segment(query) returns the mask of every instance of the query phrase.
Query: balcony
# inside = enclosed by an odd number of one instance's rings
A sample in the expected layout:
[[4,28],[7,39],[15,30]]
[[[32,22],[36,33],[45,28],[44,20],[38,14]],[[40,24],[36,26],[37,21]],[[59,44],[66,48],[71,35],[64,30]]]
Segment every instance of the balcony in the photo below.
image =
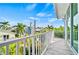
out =
[[[4,49],[0,50],[0,54],[3,55],[73,55],[73,52],[72,52],[70,47],[68,45],[64,39],[59,38],[55,38],[54,35],[54,31],[51,31],[44,33],[32,36],[29,36],[22,38],[13,39],[1,42],[0,44],[0,48],[4,48],[5,48],[4,52],[5,51],[4,53],[3,50]],[[10,50],[10,48],[11,44],[15,44],[14,49]],[[12,51],[16,52],[13,54]],[[21,44],[22,45],[19,44],[20,42]],[[20,49],[22,50],[19,50]]]

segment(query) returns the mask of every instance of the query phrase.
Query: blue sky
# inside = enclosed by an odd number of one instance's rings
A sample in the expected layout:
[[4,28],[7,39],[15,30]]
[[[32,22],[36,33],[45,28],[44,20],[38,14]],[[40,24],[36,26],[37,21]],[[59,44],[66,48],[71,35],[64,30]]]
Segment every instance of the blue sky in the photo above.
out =
[[8,21],[11,25],[12,26],[17,24],[18,23],[23,23],[27,25],[29,25],[30,21],[36,20],[37,24],[37,26],[45,27],[45,26],[49,25],[53,25],[55,27],[59,27],[59,26],[64,24],[64,21],[63,23],[62,19],[57,20],[56,17],[56,13],[54,5],[49,3],[7,3],[3,4],[4,3],[0,4],[0,21],[4,21],[4,20]]

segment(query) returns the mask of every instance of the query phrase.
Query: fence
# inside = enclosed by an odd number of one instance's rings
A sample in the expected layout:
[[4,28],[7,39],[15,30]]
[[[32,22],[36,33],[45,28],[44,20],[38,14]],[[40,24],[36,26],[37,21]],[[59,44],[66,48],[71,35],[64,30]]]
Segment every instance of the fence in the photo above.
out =
[[[52,38],[53,39],[52,35],[53,34],[52,31],[49,32],[46,32],[46,33],[41,33],[42,34],[34,35],[34,36],[28,36],[23,38],[11,39],[10,40],[4,41],[0,43],[0,53],[1,55],[13,55],[14,54],[15,55],[16,54],[16,55],[20,55],[21,54],[21,55],[40,55],[43,54],[47,48]],[[12,45],[11,44],[13,44],[14,46],[11,50],[10,45],[12,47]],[[1,47],[4,47],[4,49],[1,48]],[[19,49],[21,49],[20,51]],[[20,47],[22,47],[20,48]],[[13,51],[13,52],[12,51]],[[21,52],[21,53],[20,53]]]

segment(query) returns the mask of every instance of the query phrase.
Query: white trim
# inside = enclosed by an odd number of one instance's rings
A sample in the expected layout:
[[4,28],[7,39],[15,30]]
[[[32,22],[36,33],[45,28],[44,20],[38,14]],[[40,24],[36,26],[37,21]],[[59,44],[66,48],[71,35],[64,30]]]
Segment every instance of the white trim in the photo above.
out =
[[49,45],[47,45],[43,52],[40,54],[43,55],[45,53]]
[[65,40],[67,40],[67,16],[66,19],[64,21],[65,25],[64,23],[65,29],[64,28],[65,31]]
[[66,42],[67,44],[73,53],[74,55],[78,55],[77,54],[76,50],[72,47],[71,46],[67,40]]
[[71,4],[70,6],[70,40],[69,44],[70,42],[70,47],[72,47],[71,42],[72,38],[71,40]]
[[[78,56],[79,54],[79,19],[78,21]],[[79,15],[79,3],[78,5],[78,17]]]
[[78,54],[74,48],[72,47],[71,46],[71,51],[75,54],[73,55],[77,55]]

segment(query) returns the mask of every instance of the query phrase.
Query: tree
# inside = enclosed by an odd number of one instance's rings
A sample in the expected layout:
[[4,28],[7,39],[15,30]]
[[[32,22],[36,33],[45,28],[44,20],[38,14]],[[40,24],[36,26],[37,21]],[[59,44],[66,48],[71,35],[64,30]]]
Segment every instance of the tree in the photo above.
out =
[[16,26],[16,32],[21,38],[21,35],[23,35],[25,31],[25,25],[21,23],[18,23]]
[[74,30],[77,31],[78,31],[78,25],[74,25]]
[[8,21],[3,21],[5,22],[0,22],[0,28],[3,30],[7,30],[8,29],[10,25]]
[[52,24],[50,27],[48,24],[48,29],[50,30],[54,29],[53,28]]
[[61,26],[58,28],[62,31],[65,29],[63,28],[65,27]]

